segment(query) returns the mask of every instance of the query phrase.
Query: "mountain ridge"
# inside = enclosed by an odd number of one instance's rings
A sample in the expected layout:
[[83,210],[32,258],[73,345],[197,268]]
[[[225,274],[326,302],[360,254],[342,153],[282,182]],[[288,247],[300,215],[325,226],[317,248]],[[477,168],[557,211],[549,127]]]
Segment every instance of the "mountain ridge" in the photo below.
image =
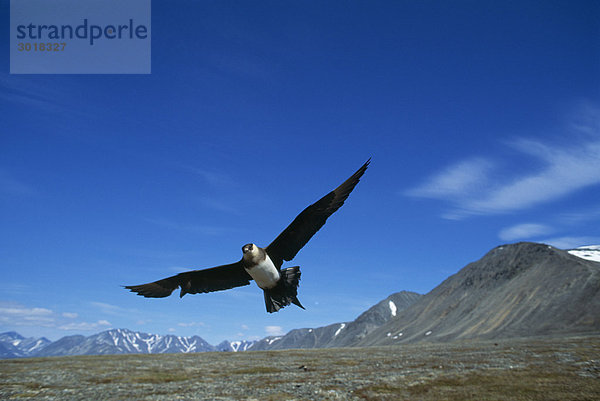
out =
[[423,295],[408,291],[403,291],[392,294],[364,312],[351,322],[341,322],[315,328],[308,328],[294,329],[284,335],[267,337],[255,343],[249,350],[275,350],[295,348],[326,348],[351,346],[390,319],[400,310],[404,309],[419,299]]
[[449,277],[409,308],[401,312],[392,320],[374,331],[370,336],[356,344],[362,346],[396,344],[406,342],[429,341],[450,341],[474,338],[486,339],[555,334],[555,335],[600,332],[600,263],[575,256],[566,251],[543,244],[522,242],[494,248],[477,261],[470,263],[458,272]]
[[30,355],[44,348],[52,342],[45,337],[37,338],[26,338],[14,331],[7,332],[0,333],[0,358],[15,357],[22,357]]
[[423,341],[449,341],[478,338],[484,339],[542,335],[556,335],[600,333],[600,262],[594,260],[600,255],[600,246],[588,246],[570,250],[561,250],[545,244],[523,242],[495,247],[475,262],[468,264],[425,295],[404,291],[392,294],[361,314],[354,321],[336,323],[321,327],[294,329],[284,335],[266,337],[258,341],[224,341],[215,347],[198,336],[187,337],[141,333],[125,329],[112,329],[86,337],[81,335],[67,336],[53,342],[46,339],[26,338],[15,332],[0,333],[0,358],[40,356],[140,353],[151,353],[272,350],[295,348],[320,348],[386,345]]

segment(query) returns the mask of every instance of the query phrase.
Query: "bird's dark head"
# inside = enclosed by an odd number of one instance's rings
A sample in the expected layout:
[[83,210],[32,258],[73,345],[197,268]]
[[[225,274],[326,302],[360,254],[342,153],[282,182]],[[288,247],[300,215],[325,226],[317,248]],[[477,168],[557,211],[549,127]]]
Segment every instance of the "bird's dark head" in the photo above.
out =
[[250,243],[245,245],[242,247],[243,255],[243,259],[248,263],[252,262],[257,263],[264,258],[264,252],[259,247],[254,244]]

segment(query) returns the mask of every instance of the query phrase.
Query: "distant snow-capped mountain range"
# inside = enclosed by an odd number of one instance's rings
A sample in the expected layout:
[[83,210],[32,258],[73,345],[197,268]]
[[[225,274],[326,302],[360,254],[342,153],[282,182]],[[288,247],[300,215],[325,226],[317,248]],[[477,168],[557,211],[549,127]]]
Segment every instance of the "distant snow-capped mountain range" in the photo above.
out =
[[45,338],[38,339],[32,338],[26,338],[15,332],[0,333],[0,358],[61,356],[68,355],[126,354],[184,353],[218,351],[230,351],[234,352],[247,350],[254,342],[245,341],[224,341],[215,347],[198,336],[186,337],[171,335],[162,335],[137,332],[125,329],[112,329],[87,337],[81,335],[67,336],[53,342]]
[[81,335],[67,336],[53,342],[46,339],[25,338],[16,332],[0,333],[0,358],[39,357],[75,355],[122,354],[144,354],[210,352],[220,351],[235,352],[290,348],[305,348],[342,346],[350,344],[386,322],[395,315],[396,311],[409,305],[421,296],[415,293],[401,292],[392,295],[366,311],[353,322],[337,323],[329,326],[312,329],[296,329],[283,336],[275,337],[271,336],[259,341],[224,341],[214,347],[199,336],[186,337],[171,335],[162,335],[137,332],[126,329],[112,329],[87,337]]
[[43,349],[52,342],[44,337],[40,338],[26,338],[15,332],[7,332],[5,333],[0,333],[0,358],[27,357],[35,354]]
[[299,348],[318,348],[387,345],[419,341],[448,341],[471,338],[505,338],[536,335],[567,335],[587,333],[600,333],[600,320],[597,312],[600,308],[600,246],[587,246],[565,251],[544,244],[519,243],[496,247],[478,261],[469,264],[425,295],[404,291],[391,295],[367,310],[351,322],[335,323],[324,327],[294,329],[284,335],[267,337],[258,341],[224,341],[215,347],[198,336],[187,337],[141,333],[125,329],[113,329],[86,337],[81,335],[67,336],[53,342],[45,338],[25,338],[14,331],[0,334],[0,358],[39,357],[71,355],[184,353],[215,351],[237,352]]

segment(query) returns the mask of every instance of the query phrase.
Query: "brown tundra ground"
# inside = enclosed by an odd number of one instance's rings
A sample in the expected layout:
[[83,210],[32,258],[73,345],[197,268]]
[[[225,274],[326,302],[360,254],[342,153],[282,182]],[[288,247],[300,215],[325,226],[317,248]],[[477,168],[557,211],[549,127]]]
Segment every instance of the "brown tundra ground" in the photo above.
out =
[[0,360],[0,400],[50,399],[58,400],[372,400],[600,400],[600,336],[581,337],[415,344],[387,347],[223,353],[81,356]]

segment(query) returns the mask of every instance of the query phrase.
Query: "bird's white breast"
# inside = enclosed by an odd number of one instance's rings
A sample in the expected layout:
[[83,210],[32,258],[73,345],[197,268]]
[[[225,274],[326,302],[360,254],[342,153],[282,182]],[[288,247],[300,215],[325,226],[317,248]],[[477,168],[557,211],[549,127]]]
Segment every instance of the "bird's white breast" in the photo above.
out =
[[260,288],[265,289],[269,289],[275,287],[280,277],[279,270],[275,266],[267,254],[266,258],[258,264],[246,270],[254,280]]

